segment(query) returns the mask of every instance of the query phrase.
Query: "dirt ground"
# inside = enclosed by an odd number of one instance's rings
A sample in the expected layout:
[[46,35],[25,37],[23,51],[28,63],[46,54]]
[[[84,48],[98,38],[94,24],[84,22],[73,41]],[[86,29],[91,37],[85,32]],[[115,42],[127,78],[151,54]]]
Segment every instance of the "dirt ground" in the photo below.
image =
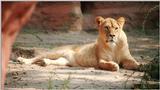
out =
[[[95,90],[104,89],[112,89],[133,88],[135,84],[140,83],[143,72],[141,72],[129,70],[120,69],[120,71],[116,72],[105,71],[103,70],[99,70],[92,68],[75,67],[59,66],[50,65],[45,67],[40,66],[36,65],[27,65],[21,64],[16,62],[17,52],[20,52],[19,55],[26,57],[31,57],[32,55],[30,54],[44,53],[44,51],[46,51],[58,46],[66,45],[71,44],[83,44],[87,43],[94,42],[97,36],[97,31],[83,32],[79,33],[75,33],[69,32],[70,33],[63,32],[41,33],[37,31],[23,31],[18,37],[13,47],[16,50],[13,50],[11,59],[8,66],[7,81],[6,79],[5,88],[7,90],[36,90],[41,89],[39,90],[51,89],[49,90],[56,89],[91,89]],[[159,53],[158,52],[159,45],[158,40],[158,35],[150,36],[152,35],[146,35],[142,32],[138,31],[134,30],[136,31],[127,31],[128,40],[131,52],[131,53],[139,62],[144,63],[145,63],[153,59],[155,54]],[[28,54],[24,53],[26,52],[30,52]]]

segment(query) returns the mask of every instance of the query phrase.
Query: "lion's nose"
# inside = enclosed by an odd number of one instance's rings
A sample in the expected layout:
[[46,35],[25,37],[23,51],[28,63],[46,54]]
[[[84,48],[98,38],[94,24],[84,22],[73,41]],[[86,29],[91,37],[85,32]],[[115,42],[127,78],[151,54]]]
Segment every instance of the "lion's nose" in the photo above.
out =
[[113,34],[108,35],[111,37],[115,37],[115,35]]

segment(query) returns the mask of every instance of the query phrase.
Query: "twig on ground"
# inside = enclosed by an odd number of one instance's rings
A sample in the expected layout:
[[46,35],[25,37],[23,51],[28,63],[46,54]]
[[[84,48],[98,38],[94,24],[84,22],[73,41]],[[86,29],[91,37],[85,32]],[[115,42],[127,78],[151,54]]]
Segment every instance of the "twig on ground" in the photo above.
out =
[[128,77],[126,81],[124,83],[124,88],[127,88],[127,83],[130,78],[131,76],[132,78],[132,76],[135,72],[134,70]]

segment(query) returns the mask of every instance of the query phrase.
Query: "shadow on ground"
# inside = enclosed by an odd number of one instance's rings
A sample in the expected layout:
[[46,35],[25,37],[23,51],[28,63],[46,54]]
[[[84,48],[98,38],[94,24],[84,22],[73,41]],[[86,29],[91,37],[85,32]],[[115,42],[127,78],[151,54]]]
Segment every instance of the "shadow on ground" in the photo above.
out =
[[[43,33],[21,33],[16,40],[16,41],[13,47],[14,49],[12,53],[11,61],[10,62],[8,67],[8,71],[6,83],[5,85],[6,89],[13,89],[17,90],[18,88],[21,89],[46,89],[50,88],[55,89],[62,89],[66,88],[73,89],[109,89],[128,88],[132,88],[134,84],[140,83],[141,77],[143,74],[143,72],[140,72],[120,69],[120,71],[118,72],[112,72],[100,70],[96,70],[93,68],[70,67],[62,66],[55,66],[49,65],[51,66],[42,67],[35,65],[22,65],[15,62],[17,55],[18,56],[32,57],[37,54],[42,53],[51,49],[55,47],[60,46],[71,44],[84,44],[92,42],[94,42],[97,36],[97,31],[90,33],[89,32],[73,33],[57,32],[45,34]],[[156,55],[159,49],[158,36],[151,36],[139,33],[130,32],[126,32],[128,37],[129,47],[130,45],[131,54],[140,62],[147,62],[153,59],[154,55]]]

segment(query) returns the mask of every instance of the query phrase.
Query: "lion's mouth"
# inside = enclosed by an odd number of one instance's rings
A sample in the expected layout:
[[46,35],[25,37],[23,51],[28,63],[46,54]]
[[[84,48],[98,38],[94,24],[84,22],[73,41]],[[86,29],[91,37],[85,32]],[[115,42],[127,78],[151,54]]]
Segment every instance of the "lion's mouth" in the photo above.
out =
[[111,40],[106,40],[106,42],[113,42],[111,43],[116,42],[112,39],[109,39]]
[[113,38],[111,41],[110,39],[110,42],[114,42]]
[[115,42],[115,38],[111,37],[107,38],[106,42]]

